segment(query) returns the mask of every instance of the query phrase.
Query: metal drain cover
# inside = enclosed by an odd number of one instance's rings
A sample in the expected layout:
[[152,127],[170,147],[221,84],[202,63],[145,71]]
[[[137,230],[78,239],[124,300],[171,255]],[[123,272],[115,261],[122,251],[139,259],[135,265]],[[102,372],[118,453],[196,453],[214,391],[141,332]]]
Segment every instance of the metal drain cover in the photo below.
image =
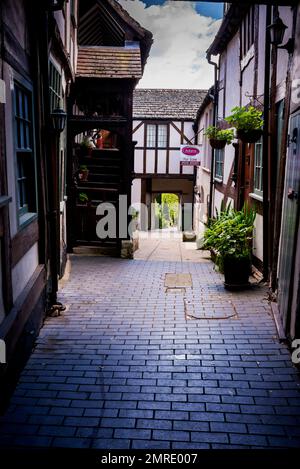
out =
[[181,273],[182,274],[166,273],[165,276],[165,287],[170,288],[179,288],[192,287],[192,279],[191,274]]

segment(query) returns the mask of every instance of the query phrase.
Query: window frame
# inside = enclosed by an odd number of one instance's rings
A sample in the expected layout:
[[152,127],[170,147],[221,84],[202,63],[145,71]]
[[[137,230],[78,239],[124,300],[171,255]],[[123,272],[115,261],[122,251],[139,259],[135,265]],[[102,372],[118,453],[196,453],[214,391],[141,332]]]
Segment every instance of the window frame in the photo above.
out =
[[[15,188],[17,229],[22,229],[33,221],[38,217],[38,197],[37,174],[36,149],[35,142],[34,96],[32,84],[22,76],[21,76],[15,72],[13,80],[13,88],[11,96],[12,100],[12,125],[13,132],[12,136],[13,140],[14,160]],[[22,116],[17,116],[16,99],[16,90],[17,88],[24,91],[28,96],[28,103],[30,107],[28,111],[28,116],[30,113],[31,120],[28,120],[30,127],[29,131],[31,142],[31,147],[23,148],[18,146],[18,138],[17,117],[20,119]],[[19,158],[21,154],[26,155],[26,154],[31,155],[31,163],[33,172],[32,179],[34,184],[30,188],[30,202],[23,206],[20,205],[19,177]]]
[[[145,127],[145,145],[147,149],[159,149],[159,150],[168,148],[168,141],[169,123],[149,122],[147,122]],[[165,134],[162,134],[164,138],[163,143],[165,143],[165,145],[160,144],[159,139],[159,129],[161,128],[165,128]],[[150,145],[148,143],[150,139],[149,140],[148,134],[148,130],[150,127],[154,127],[154,132],[151,137],[152,137],[152,142],[149,143],[155,143]]]
[[247,56],[249,51],[254,44],[255,40],[255,7],[256,6],[252,5],[244,17],[241,24],[240,29],[240,51],[241,59]]
[[[215,150],[214,161],[214,179],[218,181],[222,182],[224,177],[224,165],[225,153],[225,149],[217,149]],[[221,174],[217,172],[217,164],[221,164],[222,170]],[[222,155],[222,159],[221,160],[216,157],[220,155]]]
[[[263,198],[263,143],[261,138],[259,141],[254,144],[254,148],[253,167],[253,194],[261,198]],[[260,147],[260,165],[257,165],[257,148]],[[260,178],[259,184],[256,184],[256,172],[257,168],[259,171],[259,180]]]

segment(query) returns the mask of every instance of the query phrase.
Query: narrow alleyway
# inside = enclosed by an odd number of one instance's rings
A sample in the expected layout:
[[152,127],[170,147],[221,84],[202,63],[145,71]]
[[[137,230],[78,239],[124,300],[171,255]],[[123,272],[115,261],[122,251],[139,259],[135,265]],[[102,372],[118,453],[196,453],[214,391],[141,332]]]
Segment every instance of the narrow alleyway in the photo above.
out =
[[213,264],[200,252],[185,247],[175,240],[167,248],[163,241],[144,242],[136,260],[71,256],[71,275],[61,290],[60,298],[68,307],[60,317],[47,319],[38,339],[37,345],[23,373],[6,415],[2,418],[1,445],[52,446],[94,448],[139,448],[172,449],[297,447],[300,443],[300,429],[299,382],[286,347],[278,342],[264,287],[238,293],[224,291],[222,276],[214,271]]

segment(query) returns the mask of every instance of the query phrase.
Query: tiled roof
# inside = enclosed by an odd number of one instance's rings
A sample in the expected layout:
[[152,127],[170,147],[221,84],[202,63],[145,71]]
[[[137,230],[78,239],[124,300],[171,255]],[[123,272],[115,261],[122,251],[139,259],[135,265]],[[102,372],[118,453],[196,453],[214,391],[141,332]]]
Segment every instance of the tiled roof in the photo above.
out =
[[151,118],[156,119],[163,118],[178,119],[193,120],[196,118],[197,112],[208,90],[184,89],[138,89],[134,91],[133,108],[133,117],[136,119]]
[[93,46],[80,46],[78,52],[78,56],[76,76],[81,77],[108,78],[142,78],[142,69],[140,48],[136,46],[134,47],[115,47]]

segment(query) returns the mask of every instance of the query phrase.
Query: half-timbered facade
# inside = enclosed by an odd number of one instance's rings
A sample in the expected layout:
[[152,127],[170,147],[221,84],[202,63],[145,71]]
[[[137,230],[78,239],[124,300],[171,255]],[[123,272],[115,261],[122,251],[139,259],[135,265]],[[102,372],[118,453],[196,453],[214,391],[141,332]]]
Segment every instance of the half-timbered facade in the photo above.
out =
[[[240,210],[245,202],[256,209],[255,236],[253,243],[253,261],[270,285],[270,297],[278,301],[279,319],[287,336],[293,339],[299,331],[299,256],[299,205],[298,201],[299,181],[299,148],[297,135],[299,131],[298,69],[299,56],[297,31],[299,27],[299,7],[270,5],[226,4],[223,21],[219,31],[207,52],[208,61],[215,65],[216,77],[215,90],[198,112],[196,126],[205,129],[210,124],[225,126],[224,118],[230,114],[233,107],[251,104],[263,111],[264,131],[261,140],[253,144],[244,144],[236,139],[222,150],[213,150],[204,140],[203,149],[204,161],[209,161],[209,168],[205,169],[205,164],[198,170],[197,183],[203,190],[200,209],[212,218],[224,202]],[[284,25],[282,44],[271,43],[270,26],[279,19]],[[202,213],[197,213],[194,218],[205,223],[206,217]]]
[[166,89],[139,89],[134,92],[133,113],[133,139],[135,143],[134,168],[132,191],[132,204],[138,207],[140,202],[147,207],[147,218],[142,212],[140,221],[142,230],[154,228],[154,218],[151,214],[151,205],[159,193],[173,193],[178,195],[181,207],[186,203],[186,211],[190,210],[190,217],[186,212],[185,225],[179,227],[185,230],[192,230],[192,205],[194,201],[195,168],[180,165],[180,144],[198,144],[198,137],[194,131],[194,122],[198,108],[204,97],[206,92],[202,90]]

